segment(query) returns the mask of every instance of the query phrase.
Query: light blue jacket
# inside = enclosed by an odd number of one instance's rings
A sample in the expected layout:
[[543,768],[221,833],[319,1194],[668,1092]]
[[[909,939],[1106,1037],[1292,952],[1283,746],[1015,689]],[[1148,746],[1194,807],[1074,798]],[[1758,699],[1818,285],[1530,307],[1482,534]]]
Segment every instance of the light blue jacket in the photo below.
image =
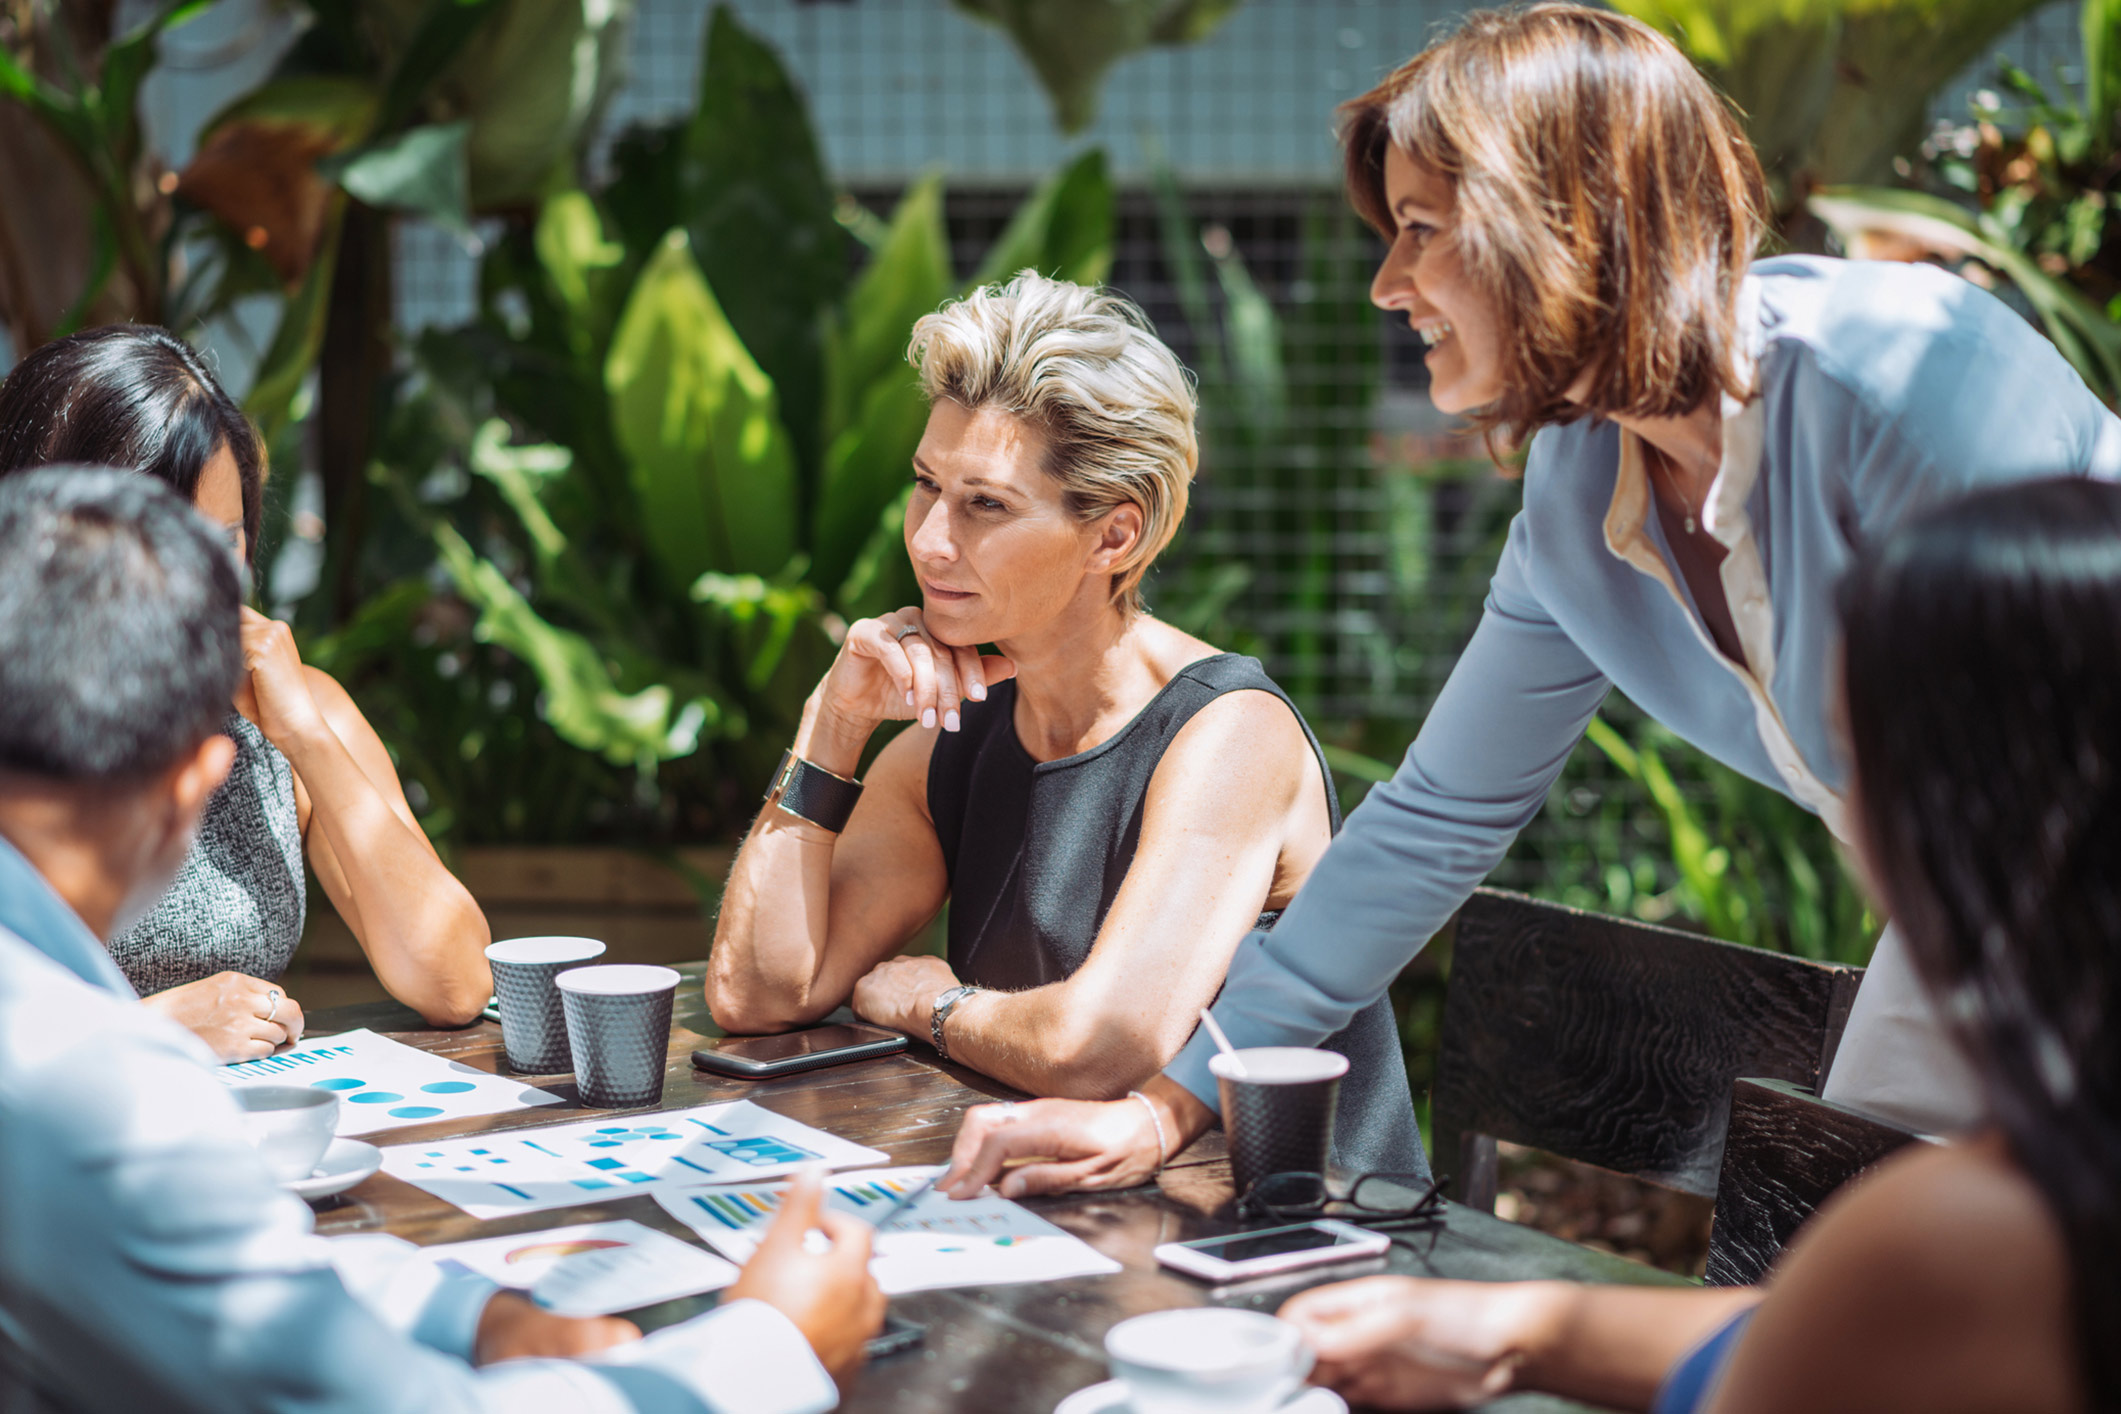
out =
[[[1249,935],[1237,953],[1213,1012],[1236,1046],[1315,1045],[1380,994],[1497,863],[1536,813],[1600,702],[1613,687],[1710,757],[1830,815],[1834,800],[1807,799],[1807,780],[1836,792],[1844,775],[1829,727],[1836,584],[1858,549],[1921,510],[1987,485],[2066,473],[2121,477],[2121,426],[2041,334],[2001,302],[1962,279],[1931,267],[1785,256],[1756,263],[1743,307],[1760,392],[1741,416],[1726,408],[1724,482],[1744,473],[1730,507],[1763,579],[1755,618],[1773,659],[1759,701],[1698,629],[1692,604],[1608,542],[1629,498],[1620,428],[1594,420],[1543,429],[1531,443],[1522,510],[1512,525],[1479,626],[1392,780],[1370,791],[1272,932]],[[1216,1108],[1209,1038],[1198,1032],[1165,1073]],[[1635,555],[1647,565],[1669,558],[1655,514],[1643,518]],[[1778,760],[1761,722],[1775,716],[1802,761]],[[1733,470],[1732,445],[1751,442],[1755,464]]]
[[814,1414],[837,1402],[836,1389],[790,1321],[758,1301],[741,1301],[614,1353],[627,1364],[523,1360],[474,1370],[466,1363],[492,1283],[475,1276],[445,1276],[402,1241],[382,1235],[318,1239],[305,1203],[274,1186],[240,1130],[236,1107],[201,1041],[141,1005],[99,942],[16,849],[0,838],[0,1410],[420,1412],[502,1414],[750,1411]]

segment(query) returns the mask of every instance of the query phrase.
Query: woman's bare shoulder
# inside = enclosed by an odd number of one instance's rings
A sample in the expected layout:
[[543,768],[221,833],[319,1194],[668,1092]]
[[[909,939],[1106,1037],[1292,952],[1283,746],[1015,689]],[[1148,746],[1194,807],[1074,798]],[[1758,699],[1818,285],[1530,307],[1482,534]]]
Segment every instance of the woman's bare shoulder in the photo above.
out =
[[1963,1143],[1914,1145],[1838,1193],[1803,1231],[1780,1264],[1714,1407],[1721,1414],[1781,1408],[1930,1411],[2011,1409],[2026,1414],[2070,1414],[2084,1407],[2070,1303],[2071,1278],[2067,1242],[2039,1190],[1996,1138],[1985,1136]]

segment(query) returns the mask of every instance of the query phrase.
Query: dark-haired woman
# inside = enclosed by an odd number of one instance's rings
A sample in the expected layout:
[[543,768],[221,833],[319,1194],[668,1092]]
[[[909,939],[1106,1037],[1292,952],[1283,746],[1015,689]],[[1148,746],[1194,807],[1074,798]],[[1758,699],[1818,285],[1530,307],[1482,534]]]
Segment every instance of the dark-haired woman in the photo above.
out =
[[1427,1409],[1483,1401],[1511,1389],[1543,1389],[1610,1406],[1682,1414],[1769,1410],[2048,1414],[2121,1408],[2121,1036],[2121,721],[2121,487],[2072,478],[1990,491],[1912,523],[1863,555],[1843,589],[1845,701],[1856,850],[1880,902],[1898,920],[1918,972],[1982,1083],[1993,1125],[1956,1144],[1916,1144],[1822,1208],[1761,1291],[1649,1291],[1374,1278],[1316,1289],[1283,1306],[1318,1352],[1317,1378],[1366,1405]]
[[[487,923],[467,891],[441,864],[406,800],[387,751],[345,691],[326,674],[302,664],[287,626],[245,607],[242,637],[248,671],[225,727],[239,751],[228,781],[210,804],[183,869],[159,903],[109,940],[113,956],[145,1001],[200,1035],[225,1062],[262,1056],[301,1037],[301,1006],[277,984],[302,934],[306,895],[304,856],[391,994],[437,1025],[459,1025],[474,1019],[490,994]],[[171,485],[227,530],[232,552],[247,563],[255,556],[264,470],[257,434],[193,351],[163,329],[120,324],[55,341],[29,354],[0,385],[0,475],[53,462],[134,467]]]
[[[1476,14],[1349,106],[1343,137],[1351,199],[1391,240],[1372,298],[1423,336],[1435,404],[1530,446],[1522,498],[1480,624],[1394,778],[1368,794],[1273,931],[1237,950],[1214,1014],[1236,1045],[1312,1045],[1385,990],[1534,818],[1603,697],[1613,688],[1710,756],[1814,810],[1845,839],[1848,802],[1830,731],[1833,584],[1858,550],[1920,511],[1978,488],[2060,472],[2121,476],[2121,425],[2027,321],[1970,283],[1931,268],[1788,257],[1757,261],[1766,203],[1761,168],[1726,105],[1675,46],[1642,24],[1604,9],[1551,4]],[[1198,1135],[1215,1117],[1209,1039],[1197,1033],[1135,1106],[1106,1110],[1057,1102],[969,1112],[952,1191],[972,1192],[1012,1157],[1059,1156],[1007,1174],[1007,1192],[1139,1182],[1154,1166],[1159,1122],[1166,1144]],[[1877,945],[1826,1088],[1828,1097],[1944,1132],[1981,1121],[1979,1093],[1921,994],[1896,929]]]

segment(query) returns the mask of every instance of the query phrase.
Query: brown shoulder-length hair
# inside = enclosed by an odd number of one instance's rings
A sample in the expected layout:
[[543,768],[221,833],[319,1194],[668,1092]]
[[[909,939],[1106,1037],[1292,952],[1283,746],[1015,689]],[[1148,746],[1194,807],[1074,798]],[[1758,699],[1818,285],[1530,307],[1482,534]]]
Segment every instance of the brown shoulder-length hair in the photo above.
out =
[[[1467,273],[1493,300],[1504,330],[1504,395],[1472,417],[1478,426],[1518,442],[1541,426],[1587,415],[1671,416],[1687,413],[1718,392],[1747,397],[1736,318],[1737,289],[1766,232],[1767,196],[1760,164],[1730,108],[1671,42],[1634,18],[1573,4],[1545,3],[1517,9],[1479,11],[1341,110],[1346,184],[1353,206],[1387,240],[1396,233],[1382,178],[1388,144],[1447,179],[1455,190],[1456,237]],[[1587,373],[1589,390],[1580,404],[1566,394]]]

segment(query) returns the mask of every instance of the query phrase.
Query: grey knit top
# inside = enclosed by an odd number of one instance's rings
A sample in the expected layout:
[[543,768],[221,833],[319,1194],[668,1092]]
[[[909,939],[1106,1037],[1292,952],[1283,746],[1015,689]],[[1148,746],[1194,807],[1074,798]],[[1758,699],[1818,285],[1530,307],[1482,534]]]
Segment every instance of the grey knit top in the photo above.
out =
[[166,893],[149,913],[108,943],[115,961],[140,994],[147,995],[230,970],[276,981],[288,966],[304,929],[306,884],[292,769],[283,754],[247,719],[232,713],[221,728],[235,743],[238,755],[227,779],[207,805],[190,852]]

